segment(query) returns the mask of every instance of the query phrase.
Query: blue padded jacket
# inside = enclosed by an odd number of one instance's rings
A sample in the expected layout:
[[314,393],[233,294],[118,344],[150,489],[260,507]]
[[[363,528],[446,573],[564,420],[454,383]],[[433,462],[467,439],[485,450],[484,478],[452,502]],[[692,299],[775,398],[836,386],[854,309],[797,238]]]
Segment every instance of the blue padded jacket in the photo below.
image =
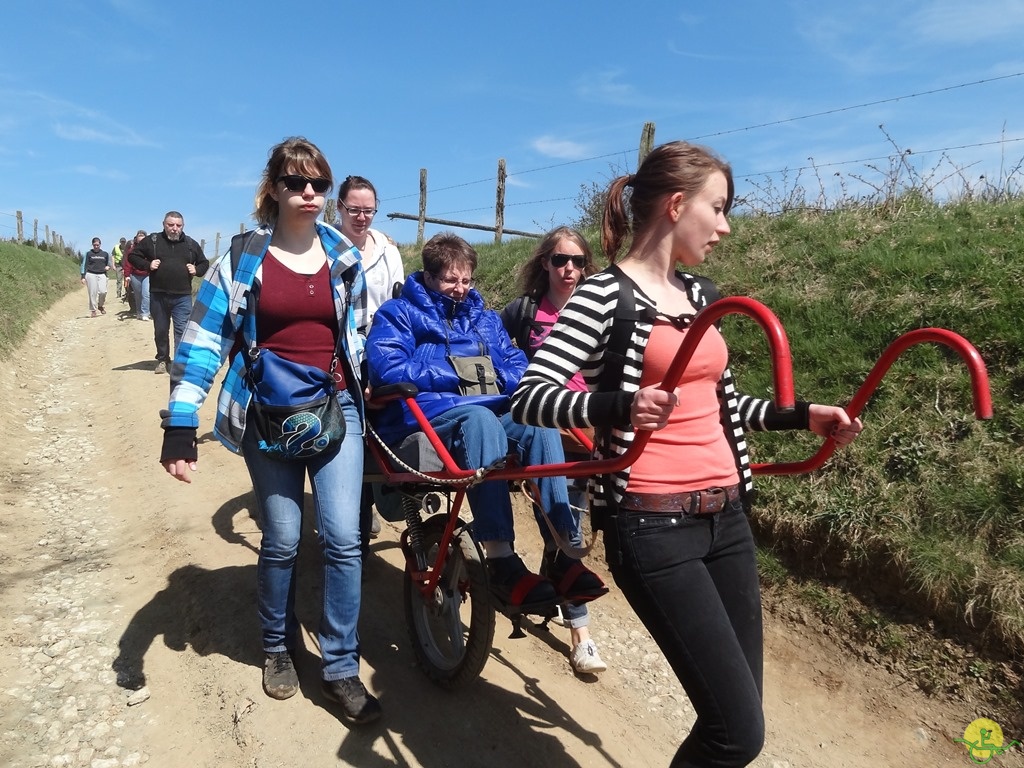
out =
[[[485,309],[482,296],[473,288],[461,302],[426,288],[420,270],[407,278],[400,297],[384,302],[375,314],[367,341],[369,379],[372,387],[405,382],[415,384],[419,390],[416,400],[429,420],[457,405],[480,404],[500,415],[509,410],[510,398],[527,366],[526,355],[513,344],[496,312]],[[465,396],[460,394],[458,377],[447,357],[489,355],[492,359],[500,395]],[[377,432],[387,442],[393,444],[419,429],[404,403],[394,402],[371,417]]]

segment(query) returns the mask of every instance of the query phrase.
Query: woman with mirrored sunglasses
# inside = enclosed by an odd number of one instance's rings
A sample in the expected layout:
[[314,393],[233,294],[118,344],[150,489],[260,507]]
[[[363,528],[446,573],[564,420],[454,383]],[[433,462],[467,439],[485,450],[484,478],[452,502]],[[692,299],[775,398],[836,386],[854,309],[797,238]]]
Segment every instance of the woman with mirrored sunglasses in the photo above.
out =
[[[361,553],[358,512],[363,456],[363,384],[360,379],[364,350],[361,330],[366,326],[365,283],[358,252],[337,230],[319,220],[333,182],[331,168],[321,151],[308,140],[296,136],[273,147],[255,196],[257,228],[233,238],[231,257],[221,258],[205,277],[171,369],[171,397],[163,415],[164,441],[160,460],[169,475],[188,483],[197,468],[197,415],[224,360],[229,362],[214,424],[214,435],[230,450],[242,454],[253,483],[262,534],[257,569],[257,604],[264,659],[263,688],[269,697],[286,700],[300,690],[294,659],[302,636],[295,610],[298,550],[302,536],[306,478],[311,486],[322,572],[322,611],[317,635],[323,695],[340,703],[343,715],[352,723],[366,723],[381,716],[380,704],[359,679],[360,653],[357,626],[361,602]],[[337,398],[347,427],[340,444],[312,457],[283,461],[264,454],[250,406],[252,399],[245,357],[255,345],[287,361],[334,374]]]
[[[509,335],[530,359],[546,337],[578,284],[587,276],[596,272],[590,245],[580,233],[567,226],[560,226],[547,233],[538,243],[529,260],[522,265],[519,275],[521,295],[508,304],[501,313],[501,320]],[[586,604],[574,605],[566,601],[561,605],[559,622],[570,629],[571,639],[570,664],[575,672],[596,674],[607,669],[589,632],[589,614]],[[585,489],[569,483],[570,503],[577,508],[584,508],[586,503]],[[542,574],[546,571],[547,562],[557,552],[555,542],[546,536]],[[584,392],[587,386],[578,372],[569,383],[570,387]],[[574,441],[565,439],[567,460],[587,457],[570,455]],[[572,541],[578,547],[583,541]]]

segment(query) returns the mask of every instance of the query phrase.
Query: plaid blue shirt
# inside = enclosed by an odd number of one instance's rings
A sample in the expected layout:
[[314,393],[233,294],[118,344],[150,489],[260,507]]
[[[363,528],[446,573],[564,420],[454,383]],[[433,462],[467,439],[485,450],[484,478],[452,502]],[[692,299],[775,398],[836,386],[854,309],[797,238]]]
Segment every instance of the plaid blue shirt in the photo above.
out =
[[[233,356],[219,395],[213,434],[230,450],[239,452],[251,395],[246,383],[243,353],[255,342],[256,316],[246,311],[252,286],[260,280],[261,267],[273,233],[271,224],[262,226],[242,235],[244,246],[234,275],[230,255],[221,256],[202,281],[193,308],[171,367],[171,395],[167,410],[161,411],[162,428],[198,428],[198,411],[211,390],[216,373],[227,360],[241,331],[242,351]],[[361,369],[364,356],[364,340],[367,322],[366,287],[359,251],[339,231],[319,221],[316,228],[328,259],[342,349],[341,359],[348,388],[362,413]]]

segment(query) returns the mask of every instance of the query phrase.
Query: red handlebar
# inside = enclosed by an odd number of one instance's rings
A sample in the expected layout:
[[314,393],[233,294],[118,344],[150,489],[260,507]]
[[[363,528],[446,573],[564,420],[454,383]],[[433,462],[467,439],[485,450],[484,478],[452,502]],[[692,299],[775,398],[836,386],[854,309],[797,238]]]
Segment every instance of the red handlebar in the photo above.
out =
[[[923,328],[908,332],[900,336],[887,347],[845,410],[852,420],[859,417],[865,405],[895,360],[908,348],[919,343],[934,342],[946,345],[958,353],[967,365],[971,378],[973,399],[976,417],[983,420],[992,418],[992,407],[987,372],[980,354],[967,340],[950,330],[935,328]],[[800,462],[765,464],[753,464],[751,468],[755,474],[800,474],[819,469],[835,451],[836,445],[832,438],[828,438],[814,456]]]
[[[776,405],[780,410],[793,409],[795,401],[792,377],[790,349],[783,327],[775,315],[765,305],[746,297],[728,297],[717,301],[697,313],[664,378],[661,388],[666,391],[674,390],[703,335],[714,323],[726,314],[744,314],[754,319],[766,332],[773,365]],[[620,456],[608,459],[578,461],[534,466],[496,469],[487,472],[487,478],[508,480],[556,476],[577,477],[619,472],[635,462],[653,433],[649,431],[637,431],[630,447]],[[445,479],[471,479],[477,472],[459,468],[413,399],[408,397],[405,402],[439,457],[444,467],[443,472],[426,474]],[[406,475],[398,473],[395,478],[407,479]]]
[[[776,407],[781,410],[793,409],[795,403],[789,343],[781,323],[766,306],[748,297],[728,297],[717,301],[697,313],[660,386],[663,391],[674,391],[704,333],[718,320],[728,314],[744,314],[755,320],[766,333],[772,364]],[[970,343],[954,332],[936,328],[925,328],[907,332],[892,342],[879,359],[846,408],[851,419],[859,417],[864,406],[896,358],[910,346],[927,341],[941,343],[954,349],[964,360],[971,375],[976,418],[987,419],[993,417],[987,373],[980,355]],[[619,472],[634,463],[652,435],[649,430],[637,430],[629,449],[620,456],[608,459],[576,461],[536,466],[493,469],[487,472],[487,478],[508,480],[556,476],[577,477]],[[426,474],[439,479],[469,481],[478,471],[459,468],[413,398],[404,400],[445,467],[442,472]],[[799,462],[764,464],[752,464],[752,471],[757,474],[800,474],[820,468],[835,451],[835,441],[829,437],[812,458]],[[413,474],[393,473],[392,480],[417,480]]]

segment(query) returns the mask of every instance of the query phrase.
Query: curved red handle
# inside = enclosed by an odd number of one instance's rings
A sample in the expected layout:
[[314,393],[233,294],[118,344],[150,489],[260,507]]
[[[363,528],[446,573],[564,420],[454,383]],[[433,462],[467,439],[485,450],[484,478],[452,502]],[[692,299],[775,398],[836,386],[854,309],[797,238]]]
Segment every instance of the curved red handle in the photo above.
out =
[[[795,403],[789,343],[781,323],[766,306],[749,297],[727,297],[719,300],[699,311],[695,316],[660,386],[665,392],[675,389],[704,333],[718,320],[726,314],[742,314],[753,318],[766,333],[772,362],[776,405],[781,410],[792,409]],[[591,459],[554,464],[494,469],[487,472],[487,479],[519,479],[557,476],[576,477],[619,472],[635,462],[653,433],[644,430],[637,432],[629,448],[621,456],[597,460]],[[469,481],[478,472],[459,468],[429,423],[413,397],[407,397],[405,402],[443,464],[443,472],[426,474],[440,479]],[[391,482],[399,482],[409,479],[416,480],[415,476],[402,473],[392,473]]]
[[[909,347],[926,342],[940,343],[951,348],[961,356],[970,373],[975,414],[978,419],[992,419],[991,397],[986,367],[977,349],[961,336],[949,330],[937,328],[923,328],[908,332],[900,336],[887,347],[845,409],[851,419],[859,417],[865,405],[895,360]],[[755,474],[800,474],[819,469],[835,451],[836,445],[834,439],[828,438],[815,455],[801,462],[753,464],[751,468]]]

